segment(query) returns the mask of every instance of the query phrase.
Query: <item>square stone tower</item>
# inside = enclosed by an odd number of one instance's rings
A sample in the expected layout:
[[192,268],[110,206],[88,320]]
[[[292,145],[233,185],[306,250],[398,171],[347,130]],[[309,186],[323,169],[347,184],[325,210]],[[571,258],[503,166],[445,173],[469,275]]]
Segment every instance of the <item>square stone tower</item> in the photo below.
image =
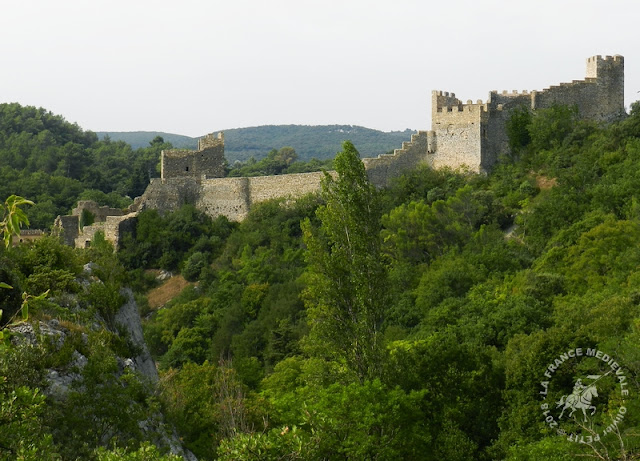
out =
[[224,176],[224,135],[222,132],[217,135],[209,134],[199,140],[197,151],[185,150],[164,150],[161,154],[161,177],[163,181],[168,179],[183,178],[191,178],[199,181],[204,178],[216,178]]

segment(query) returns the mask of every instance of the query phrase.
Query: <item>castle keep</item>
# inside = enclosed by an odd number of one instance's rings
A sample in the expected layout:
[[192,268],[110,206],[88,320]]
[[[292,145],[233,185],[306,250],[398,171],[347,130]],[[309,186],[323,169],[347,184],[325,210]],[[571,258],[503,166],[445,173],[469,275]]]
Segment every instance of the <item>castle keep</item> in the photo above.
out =
[[[487,100],[474,103],[469,99],[465,104],[452,93],[432,91],[432,126],[430,131],[420,131],[393,153],[362,159],[371,182],[378,187],[386,187],[391,179],[424,164],[437,168],[464,168],[476,172],[488,172],[502,153],[508,152],[507,122],[514,108],[525,107],[533,111],[559,104],[577,107],[580,118],[601,121],[612,121],[624,114],[624,58],[620,55],[603,57],[598,55],[587,59],[586,79],[556,85],[540,91],[491,91]],[[319,190],[323,172],[243,178],[224,178],[224,137],[222,133],[215,136],[211,133],[200,140],[197,151],[181,150],[163,151],[161,155],[161,178],[152,179],[143,196],[137,198],[129,211],[135,212],[147,208],[170,212],[189,202],[213,218],[223,214],[231,220],[243,220],[253,204],[272,198],[297,197]],[[96,231],[103,230],[107,239],[117,244],[120,233],[134,221],[135,214],[123,215],[122,211],[95,209],[95,204],[80,202],[73,215],[60,217],[57,221],[67,243],[84,247]],[[80,229],[79,217],[85,207],[97,218],[95,224]]]

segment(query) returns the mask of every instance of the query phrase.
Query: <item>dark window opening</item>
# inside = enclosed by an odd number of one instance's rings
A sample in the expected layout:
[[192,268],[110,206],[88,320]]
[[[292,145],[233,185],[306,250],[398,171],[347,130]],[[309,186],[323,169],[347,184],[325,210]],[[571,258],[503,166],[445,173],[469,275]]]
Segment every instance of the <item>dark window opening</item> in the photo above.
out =
[[187,171],[188,173],[189,169],[189,168],[188,165],[185,169],[185,171]]

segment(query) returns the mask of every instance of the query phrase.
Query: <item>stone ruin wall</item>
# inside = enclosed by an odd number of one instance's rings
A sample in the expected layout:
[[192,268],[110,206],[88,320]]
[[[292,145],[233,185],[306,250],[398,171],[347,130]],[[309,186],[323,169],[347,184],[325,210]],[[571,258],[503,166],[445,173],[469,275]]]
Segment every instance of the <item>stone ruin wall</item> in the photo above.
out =
[[252,178],[236,177],[227,177],[229,178],[212,179],[203,181],[201,187],[201,191],[195,203],[196,207],[208,215],[214,218],[221,215],[227,216],[230,220],[236,221],[240,221],[244,219],[248,212],[250,204],[249,191],[249,180]]
[[[508,152],[508,140],[505,125],[513,109],[522,106],[533,109],[550,107],[554,104],[577,105],[581,117],[599,120],[611,120],[624,112],[624,61],[622,56],[607,57],[595,56],[587,60],[587,79],[557,85],[541,91],[490,92],[488,100],[464,103],[452,93],[437,91],[432,92],[432,130],[419,132],[392,153],[362,159],[371,182],[378,187],[388,186],[391,179],[422,164],[437,168],[449,167],[454,169],[464,167],[473,172],[489,171],[498,160],[499,154]],[[206,175],[191,175],[191,183],[177,182],[179,175],[152,182],[142,200],[142,207],[170,210],[179,208],[183,203],[192,203],[211,216],[225,215],[233,220],[243,220],[251,205],[270,198],[295,197],[319,190],[322,173],[242,178],[212,178]],[[223,137],[209,135],[203,139],[196,154],[212,143],[223,150]]]
[[65,245],[75,246],[75,241],[79,234],[79,216],[75,215],[63,215],[57,217],[54,222],[53,229],[53,233],[59,235]]
[[382,154],[374,158],[362,158],[369,180],[377,187],[387,187],[391,179],[400,175],[405,172],[417,168],[420,164],[429,163],[433,161],[432,154],[436,149],[434,133],[431,131],[420,131],[412,136],[410,142],[403,142],[402,148],[394,150],[393,154]]
[[164,180],[176,178],[191,178],[199,180],[205,177],[214,178],[223,177],[225,172],[224,145],[224,136],[222,132],[216,136],[209,134],[200,140],[196,151],[186,150],[163,150],[161,153],[161,178]]
[[97,222],[89,226],[85,226],[81,229],[79,229],[78,233],[73,242],[73,246],[77,248],[88,248],[90,243],[98,232],[102,232],[106,241],[111,242],[117,251],[119,245],[121,236],[125,234],[134,232],[137,219],[137,213],[133,212],[125,215],[113,216],[107,216],[105,221],[101,222]]
[[40,229],[20,229],[19,235],[12,235],[11,240],[11,245],[14,246],[27,243],[27,244],[32,243],[46,235],[44,231]]
[[[137,213],[127,213],[121,209],[112,208],[105,206],[99,206],[95,201],[79,201],[77,207],[73,209],[71,215],[58,216],[54,223],[54,232],[58,234],[66,245],[73,246],[77,248],[87,248],[97,232],[103,232],[106,240],[112,243],[117,250],[119,241],[124,231],[132,232],[135,228],[134,224],[137,218]],[[90,225],[81,226],[81,215],[85,210],[91,213],[94,218],[94,222]]]
[[321,172],[283,175],[213,179],[203,181],[200,197],[196,203],[196,207],[213,217],[224,215],[231,220],[241,221],[245,219],[250,209],[253,204],[276,198],[297,198],[307,194],[319,191],[321,178],[325,175]]

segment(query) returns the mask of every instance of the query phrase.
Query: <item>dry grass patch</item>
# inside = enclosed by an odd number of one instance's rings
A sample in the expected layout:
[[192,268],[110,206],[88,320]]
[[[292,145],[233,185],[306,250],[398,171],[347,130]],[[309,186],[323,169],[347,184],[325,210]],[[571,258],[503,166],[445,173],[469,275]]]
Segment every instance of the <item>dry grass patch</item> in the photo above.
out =
[[536,177],[536,183],[537,187],[541,190],[547,190],[557,185],[557,179],[555,178],[549,178],[545,176],[541,175],[540,175]]
[[187,281],[180,275],[174,275],[158,287],[151,290],[147,295],[149,306],[152,310],[160,308],[174,298],[186,287],[193,284]]

